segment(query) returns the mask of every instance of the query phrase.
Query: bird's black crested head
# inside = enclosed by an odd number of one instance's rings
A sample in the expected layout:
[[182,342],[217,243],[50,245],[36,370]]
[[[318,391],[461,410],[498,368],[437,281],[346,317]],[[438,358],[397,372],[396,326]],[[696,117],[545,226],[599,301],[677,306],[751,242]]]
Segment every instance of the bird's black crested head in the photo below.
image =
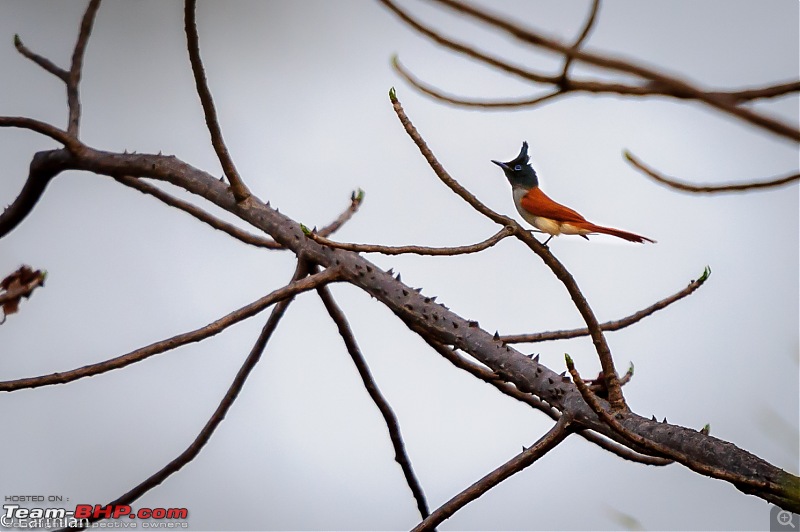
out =
[[529,163],[528,148],[527,142],[523,142],[521,150],[518,156],[514,159],[508,162],[501,162],[492,160],[493,163],[501,167],[508,180],[512,186],[521,186],[525,188],[530,188],[538,186],[538,179],[536,173]]

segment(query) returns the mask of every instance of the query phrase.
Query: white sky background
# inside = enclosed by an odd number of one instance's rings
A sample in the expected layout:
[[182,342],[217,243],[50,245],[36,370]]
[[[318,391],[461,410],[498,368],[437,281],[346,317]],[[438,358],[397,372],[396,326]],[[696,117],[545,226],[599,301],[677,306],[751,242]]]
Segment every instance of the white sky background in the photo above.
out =
[[[667,174],[698,182],[744,181],[797,171],[797,146],[700,106],[679,101],[575,95],[533,110],[478,112],[447,107],[416,93],[395,75],[388,64],[393,52],[419,76],[451,92],[485,98],[529,96],[529,86],[438,48],[413,32],[375,1],[305,2],[199,2],[200,47],[228,146],[248,186],[260,197],[304,224],[322,226],[342,212],[357,186],[367,191],[363,208],[334,238],[388,244],[459,245],[483,240],[498,229],[439,183],[397,121],[386,94],[395,85],[405,109],[448,171],[492,209],[515,216],[508,183],[490,159],[511,160],[526,139],[544,191],[590,219],[653,237],[657,245],[634,245],[603,236],[555,238],[550,249],[569,267],[601,321],[621,318],[683,288],[710,264],[713,276],[699,292],[632,327],[607,335],[620,372],[633,360],[637,374],[624,391],[635,412],[691,427],[701,427],[795,474],[798,470],[798,186],[737,195],[693,196],[665,189],[630,169],[620,154],[626,148]],[[255,250],[108,178],[70,172],[55,178],[32,214],[0,243],[0,273],[7,274],[23,263],[49,270],[48,282],[0,328],[0,380],[71,370],[204,325],[286,283],[293,270],[291,254]],[[235,405],[199,457],[135,503],[135,507],[188,507],[195,529],[409,529],[419,520],[378,411],[371,403],[333,325],[314,293],[294,301]],[[226,390],[266,319],[266,312],[215,337],[124,369],[66,385],[3,394],[0,494],[64,495],[72,503],[106,504],[162,467],[191,443]],[[415,469],[433,509],[535,441],[551,426],[550,420],[450,366],[382,306],[352,286],[334,287],[379,385],[395,409]],[[676,465],[661,469],[628,463],[576,437],[446,521],[443,530],[625,529],[628,515],[647,529],[765,529],[768,525],[768,504]],[[181,2],[104,2],[85,56],[82,140],[98,149],[172,153],[198,167],[220,175],[194,89],[185,49]],[[587,47],[630,57],[715,88],[740,88],[798,77],[798,4],[794,1],[616,2],[605,3]],[[583,325],[565,290],[536,256],[511,239],[475,257],[369,257],[491,332],[514,333],[578,327]],[[0,114],[30,116],[66,127],[64,85],[15,52],[12,36],[61,65],[68,65],[85,2],[0,2]],[[553,69],[560,63],[422,2],[402,2],[417,16],[453,35],[532,68]],[[579,32],[590,2],[491,2],[493,9],[568,41]],[[33,152],[56,147],[52,141],[23,130],[0,131],[0,201],[8,205],[22,188]],[[586,377],[600,369],[590,340],[520,346],[559,372],[568,351]],[[797,98],[759,104],[757,108],[796,122]]]

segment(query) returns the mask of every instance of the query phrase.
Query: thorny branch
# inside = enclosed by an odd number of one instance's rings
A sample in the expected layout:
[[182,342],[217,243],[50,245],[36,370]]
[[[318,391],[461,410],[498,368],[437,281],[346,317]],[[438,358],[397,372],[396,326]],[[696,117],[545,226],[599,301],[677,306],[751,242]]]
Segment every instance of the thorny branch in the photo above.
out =
[[514,227],[514,235],[538,255],[564,285],[587,325],[601,364],[609,393],[609,401],[613,410],[623,410],[627,409],[616,372],[610,350],[595,315],[571,274],[544,245],[534,238],[514,220],[496,213],[487,207],[446,172],[408,117],[392,88],[390,96],[395,112],[407,133],[414,142],[434,172],[447,186],[479,212],[488,218],[507,227]]
[[[639,446],[651,452],[665,456],[697,472],[711,477],[725,480],[737,486],[741,490],[747,492],[754,492],[766,490],[778,492],[787,487],[773,481],[755,476],[746,476],[733,473],[724,469],[695,459],[679,449],[664,445],[653,439],[649,439],[626,428],[624,424],[625,416],[621,414],[611,414],[603,406],[597,397],[587,386],[575,368],[571,356],[565,355],[568,369],[579,392],[596,414],[616,432],[631,443]],[[799,483],[795,481],[794,485],[791,490],[781,497],[783,505],[797,505]]]
[[[280,250],[286,249],[271,239],[252,234],[234,225],[216,217],[207,211],[189,202],[177,198],[152,185],[132,176],[122,175],[124,176],[115,176],[116,180],[123,184],[141,192],[152,196],[169,205],[185,212],[215,229],[222,231],[244,243],[268,249]],[[337,230],[357,212],[363,200],[363,192],[355,193],[351,195],[350,205],[332,222],[316,233],[323,236],[329,235]]]
[[[556,422],[561,416],[561,412],[549,405],[538,397],[522,391],[512,384],[506,382],[494,372],[460,355],[454,350],[428,338],[424,338],[433,349],[455,366],[466,371],[497,389],[501,393],[519,401],[523,402],[547,415]],[[593,431],[586,429],[576,428],[576,433],[585,439],[614,454],[624,459],[648,465],[662,466],[672,464],[672,460],[641,454],[601,436]],[[621,384],[626,384],[628,372],[620,380]],[[538,363],[538,356],[533,359]]]
[[[269,320],[214,414],[192,443],[181,455],[111,504],[130,504],[196,457],[234,402],[294,295],[340,279],[361,288],[394,312],[407,326],[448,359],[511,396],[523,401],[557,419],[555,427],[532,447],[434,512],[420,527],[427,530],[505,478],[536,460],[574,431],[630,460],[663,465],[669,457],[703,474],[730,482],[740,489],[795,511],[800,510],[800,479],[730,444],[696,431],[643,418],[627,410],[610,353],[597,320],[570,273],[547,249],[514,221],[489,209],[444,170],[405,114],[393,91],[389,95],[402,124],[440,180],[477,210],[500,225],[535,252],[565,286],[585,321],[599,356],[610,402],[597,398],[567,360],[574,382],[513,349],[497,335],[493,335],[401,282],[356,253],[307,236],[299,224],[251,195],[244,186],[224,145],[199,54],[194,0],[187,0],[185,8],[187,43],[197,86],[214,146],[230,184],[230,189],[210,175],[171,156],[101,152],[80,142],[77,137],[80,112],[78,93],[83,53],[99,1],[92,0],[85,13],[70,73],[28,50],[17,36],[14,43],[20,53],[69,84],[73,81],[77,106],[69,102],[70,120],[67,131],[29,118],[0,117],[0,127],[26,128],[52,138],[67,148],[36,153],[24,188],[10,207],[0,215],[0,238],[29,215],[51,178],[66,170],[85,170],[129,182],[144,177],[169,182],[211,202],[271,236],[276,245],[295,253],[299,262],[291,284],[205,327],[129,354],[127,363],[149,348],[156,349],[145,356],[168,349],[168,343],[213,334],[277,301]],[[799,90],[796,83],[727,94],[701,91],[686,83],[631,63],[582,51],[580,47],[596,18],[597,2],[576,43],[568,47],[468,6],[448,0],[436,1],[491,24],[525,41],[563,53],[566,62],[561,76],[545,76],[516,69],[520,75],[568,90],[617,90],[624,94],[646,94],[657,90],[674,97],[696,99],[785,136],[798,137],[768,119],[735,104],[750,99],[776,96]],[[646,82],[638,88],[590,81],[583,83],[568,79],[570,62],[580,61],[638,76]],[[347,324],[331,308],[350,352],[360,354]],[[191,214],[191,209],[151,190],[137,188]],[[331,226],[334,230],[358,208],[354,197],[351,207]],[[512,71],[516,68],[484,55],[488,63]],[[388,0],[382,0],[408,22],[409,18]],[[455,353],[457,348],[483,365],[468,361]],[[431,31],[430,36],[451,47],[453,43]],[[9,390],[30,386],[9,380]],[[325,271],[307,278],[309,270],[324,267]],[[44,376],[51,380],[34,386],[59,382],[58,377]],[[460,45],[462,53],[473,54],[471,48]],[[210,218],[197,217],[214,226]],[[638,453],[656,453],[655,458]]]

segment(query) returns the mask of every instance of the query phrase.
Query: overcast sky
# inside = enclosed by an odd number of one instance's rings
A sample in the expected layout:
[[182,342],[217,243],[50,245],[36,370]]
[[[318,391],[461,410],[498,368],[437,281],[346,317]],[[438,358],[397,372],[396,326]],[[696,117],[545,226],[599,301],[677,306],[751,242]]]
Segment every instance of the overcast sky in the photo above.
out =
[[[797,475],[798,466],[798,186],[747,193],[697,197],[665,189],[635,172],[620,155],[626,148],[669,175],[700,183],[738,182],[797,172],[798,146],[702,106],[680,101],[575,95],[533,110],[481,112],[444,106],[419,94],[390,69],[392,53],[424,80],[453,93],[480,98],[523,97],[540,90],[438,48],[405,26],[376,1],[198,2],[201,49],[228,147],[253,193],[307,226],[323,226],[348,205],[351,190],[365,189],[364,207],[334,238],[346,241],[393,244],[458,245],[482,241],[498,229],[439,183],[397,121],[386,94],[392,85],[415,124],[449,172],[491,208],[516,217],[507,180],[489,159],[511,160],[526,139],[544,191],[594,221],[646,235],[659,243],[639,246],[604,236],[556,238],[549,247],[572,272],[601,322],[621,318],[683,288],[709,264],[712,278],[698,292],[632,327],[606,335],[620,371],[633,361],[637,373],[624,392],[634,412],[690,427],[701,427]],[[293,271],[292,255],[253,249],[106,177],[67,171],[52,182],[33,213],[0,243],[0,276],[24,263],[48,271],[47,284],[0,327],[0,380],[36,376],[92,364],[204,325],[286,283]],[[193,529],[410,529],[419,519],[378,411],[370,401],[333,325],[314,293],[294,301],[237,401],[199,458],[135,503],[135,507],[188,507]],[[62,495],[73,504],[104,504],[130,489],[182,452],[213,412],[266,320],[266,312],[211,339],[117,371],[64,385],[1,395],[0,495]],[[575,436],[447,521],[442,530],[642,529],[766,529],[770,507],[764,501],[676,465],[660,468],[628,463]],[[549,418],[500,394],[443,361],[381,305],[352,286],[335,286],[332,290],[348,316],[379,387],[394,407],[417,475],[433,509],[535,441],[552,425]],[[96,149],[170,153],[218,176],[221,172],[206,133],[185,50],[181,2],[104,2],[85,56],[82,140]],[[634,59],[713,88],[742,88],[798,78],[798,3],[794,1],[611,1],[604,4],[587,47]],[[565,290],[536,256],[509,239],[480,255],[461,257],[368,257],[487,330],[505,334],[571,328],[583,325]],[[14,51],[12,36],[64,67],[70,59],[85,1],[0,3],[0,115],[25,115],[66,127],[64,85]],[[556,71],[559,62],[423,2],[402,1],[411,12],[447,33],[533,69]],[[579,33],[590,2],[491,2],[492,8],[568,42]],[[32,154],[57,145],[28,131],[0,130],[0,203],[10,204],[23,185]],[[600,369],[590,340],[519,346],[559,372],[567,351],[585,376]],[[754,106],[797,125],[797,97]]]

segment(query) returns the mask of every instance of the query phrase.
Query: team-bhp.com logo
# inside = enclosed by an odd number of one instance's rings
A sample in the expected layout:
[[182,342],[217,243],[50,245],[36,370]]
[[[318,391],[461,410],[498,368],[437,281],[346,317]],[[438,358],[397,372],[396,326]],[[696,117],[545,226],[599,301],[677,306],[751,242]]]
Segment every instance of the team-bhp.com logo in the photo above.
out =
[[100,505],[78,504],[73,511],[62,508],[26,508],[16,504],[3,504],[3,514],[0,518],[0,526],[10,528],[91,527],[90,521],[105,519],[117,519],[146,520],[139,525],[143,528],[162,528],[169,522],[169,528],[187,527],[188,509],[184,508],[141,508],[135,511],[128,505]]

